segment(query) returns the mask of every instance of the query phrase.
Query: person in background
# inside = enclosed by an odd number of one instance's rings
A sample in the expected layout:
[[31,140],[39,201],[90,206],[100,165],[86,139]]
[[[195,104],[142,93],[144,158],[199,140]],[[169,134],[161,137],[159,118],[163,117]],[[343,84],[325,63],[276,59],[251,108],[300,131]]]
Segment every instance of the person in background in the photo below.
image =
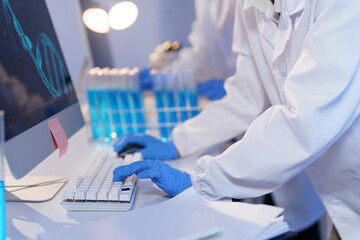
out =
[[[237,69],[235,74],[226,81],[225,87],[227,95],[220,100],[210,103],[200,115],[176,127],[171,135],[173,140],[166,143],[158,142],[149,136],[124,136],[114,148],[120,147],[127,142],[137,142],[145,146],[143,157],[153,159],[168,159],[186,156],[224,141],[231,139],[244,133],[244,137],[218,156],[205,156],[199,159],[193,171],[189,174],[172,168],[162,162],[147,160],[116,169],[114,173],[114,180],[120,180],[135,172],[139,177],[150,178],[161,188],[171,195],[175,195],[192,185],[199,194],[208,199],[220,199],[225,197],[242,198],[255,197],[270,192],[277,191],[301,175],[309,176],[312,184],[323,202],[334,225],[331,235],[333,239],[356,239],[359,234],[360,217],[359,192],[355,190],[359,185],[360,168],[358,143],[360,139],[359,132],[360,96],[357,91],[360,87],[359,61],[360,57],[360,28],[358,24],[360,16],[360,3],[354,0],[343,2],[339,0],[326,1],[302,0],[238,0],[236,13],[233,49],[237,54]],[[305,195],[293,195],[287,198],[293,198],[293,204]],[[319,211],[320,205],[314,205],[313,212]]]
[[[235,64],[236,56],[232,49],[233,26],[234,22],[235,6],[236,0],[194,0],[196,19],[192,26],[192,30],[189,35],[188,39],[191,45],[190,47],[181,48],[175,60],[162,61],[162,65],[150,64],[160,71],[169,72],[173,71],[189,73],[198,85],[198,90],[199,94],[211,100],[217,100],[223,97],[226,93],[224,89],[224,82],[226,78],[232,75],[235,71]],[[150,70],[145,68],[141,72],[144,89],[151,89],[151,78],[149,78]],[[167,42],[157,47],[173,49],[171,42]],[[174,59],[174,50],[171,50],[167,58]],[[153,56],[150,55],[150,63]],[[173,41],[174,45],[179,44]]]

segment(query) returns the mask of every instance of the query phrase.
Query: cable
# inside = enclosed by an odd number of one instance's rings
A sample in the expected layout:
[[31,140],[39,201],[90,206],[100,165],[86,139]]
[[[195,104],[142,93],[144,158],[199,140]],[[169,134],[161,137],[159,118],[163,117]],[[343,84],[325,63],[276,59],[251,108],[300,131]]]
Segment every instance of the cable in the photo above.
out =
[[35,187],[39,187],[51,185],[61,183],[65,182],[63,181],[68,179],[65,177],[63,178],[61,178],[54,180],[42,182],[36,184],[26,185],[21,185],[5,186],[5,189],[12,188],[20,188],[11,191],[7,191],[11,193],[18,191],[20,191],[26,189]]

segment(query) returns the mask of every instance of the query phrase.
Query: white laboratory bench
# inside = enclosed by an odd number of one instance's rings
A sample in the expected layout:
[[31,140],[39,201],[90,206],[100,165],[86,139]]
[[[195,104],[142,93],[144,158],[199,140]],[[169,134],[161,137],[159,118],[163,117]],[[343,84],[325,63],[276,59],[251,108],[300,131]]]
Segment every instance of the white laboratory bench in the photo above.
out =
[[[38,234],[54,230],[70,227],[79,224],[98,219],[116,215],[121,215],[123,212],[68,212],[61,206],[63,187],[54,198],[49,201],[38,203],[10,202],[6,202],[6,212],[7,238],[16,240],[25,239],[38,239]],[[148,179],[138,179],[137,186],[137,190],[133,209],[155,204],[165,201],[170,198],[167,195]],[[55,161],[64,161],[52,173],[61,176],[71,176],[72,173],[77,173],[81,165],[73,160],[65,159],[57,159],[55,160],[50,160],[38,167],[30,174],[37,175],[45,175],[49,172],[48,170]],[[198,156],[175,160],[166,162],[172,166],[184,170],[188,170],[193,167]],[[208,152],[214,154],[218,149]]]

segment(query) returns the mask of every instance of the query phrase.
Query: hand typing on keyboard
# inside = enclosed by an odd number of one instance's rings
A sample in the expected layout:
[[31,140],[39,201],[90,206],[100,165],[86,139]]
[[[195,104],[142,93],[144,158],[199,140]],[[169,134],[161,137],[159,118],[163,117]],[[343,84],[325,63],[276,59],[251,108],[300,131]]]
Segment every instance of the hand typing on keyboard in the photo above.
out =
[[149,159],[156,160],[154,159],[163,160],[177,159],[178,157],[174,143],[170,141],[164,142],[149,135],[142,134],[136,133],[130,133],[123,136],[116,141],[114,145],[114,151],[119,153],[127,146],[131,144],[135,144],[145,147],[139,151],[144,159]]
[[116,167],[123,165],[127,165],[133,162],[142,160],[141,153],[127,154],[124,158],[112,157],[106,154],[105,155],[99,154],[91,164],[83,169],[84,171],[69,181],[66,188],[63,193],[63,201],[60,203],[69,211],[128,211],[133,205],[136,187],[136,176],[132,175],[120,182],[113,182],[113,172]]
[[175,196],[191,186],[192,186],[190,174],[171,167],[163,162],[156,160],[145,160],[141,161],[135,162],[129,165],[117,167],[113,172],[113,181],[118,182],[123,180],[135,173],[138,178],[149,178],[160,188],[165,192],[171,196]]

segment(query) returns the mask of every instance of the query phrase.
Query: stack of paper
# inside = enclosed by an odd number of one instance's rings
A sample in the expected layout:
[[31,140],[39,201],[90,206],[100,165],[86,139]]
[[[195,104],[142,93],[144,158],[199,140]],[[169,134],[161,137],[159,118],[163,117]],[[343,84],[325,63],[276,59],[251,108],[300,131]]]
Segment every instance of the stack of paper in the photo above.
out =
[[288,226],[280,215],[283,211],[282,208],[264,205],[257,205],[241,203],[237,202],[207,201],[202,198],[195,192],[193,188],[189,188],[178,196],[159,204],[122,213],[116,216],[82,224],[71,228],[59,230],[42,234],[38,237],[45,239],[133,239],[199,239],[211,236],[220,236],[220,239],[240,239],[244,240],[259,239],[268,239],[279,235],[288,231]]

